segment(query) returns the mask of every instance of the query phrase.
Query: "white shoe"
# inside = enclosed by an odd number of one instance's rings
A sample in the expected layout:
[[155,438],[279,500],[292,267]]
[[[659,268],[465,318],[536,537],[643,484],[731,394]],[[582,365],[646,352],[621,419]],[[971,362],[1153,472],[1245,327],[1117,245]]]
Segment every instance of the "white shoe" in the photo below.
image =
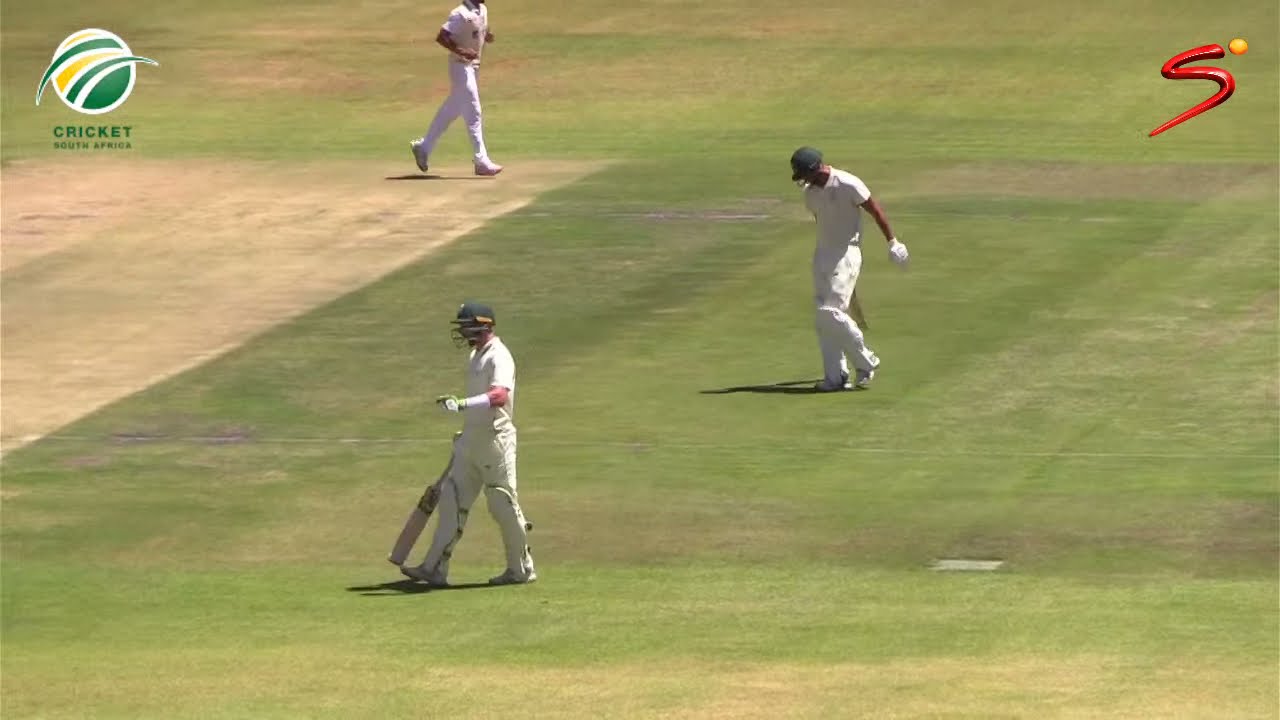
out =
[[424,140],[420,138],[416,140],[411,141],[411,150],[418,168],[422,172],[426,173],[428,170],[428,157],[424,149]]
[[495,176],[502,172],[504,168],[503,166],[492,163],[486,164],[476,164],[474,168],[476,176],[488,177]]
[[510,569],[508,569],[501,574],[490,579],[488,584],[493,585],[527,584],[535,582],[537,579],[536,571],[530,569],[527,574],[520,574]]
[[442,574],[429,572],[420,566],[400,566],[401,573],[407,577],[416,581],[425,583],[432,587],[448,587],[447,579]]
[[825,378],[814,385],[814,389],[819,392],[834,392],[852,389],[847,373],[842,373],[840,383],[832,383],[825,379]]

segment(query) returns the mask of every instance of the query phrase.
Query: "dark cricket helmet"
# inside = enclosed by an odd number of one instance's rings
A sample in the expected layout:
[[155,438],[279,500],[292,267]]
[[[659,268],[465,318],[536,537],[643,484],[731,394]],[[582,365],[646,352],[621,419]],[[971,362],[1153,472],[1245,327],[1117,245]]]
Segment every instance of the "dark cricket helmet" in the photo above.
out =
[[798,181],[808,176],[822,167],[823,163],[823,156],[820,151],[811,147],[806,146],[798,148],[792,155],[790,162],[793,174],[792,181]]
[[474,302],[465,302],[459,307],[455,319],[450,322],[453,326],[451,334],[456,345],[461,347],[471,343],[478,339],[486,332],[492,332],[496,320],[495,315],[491,307],[482,303]]

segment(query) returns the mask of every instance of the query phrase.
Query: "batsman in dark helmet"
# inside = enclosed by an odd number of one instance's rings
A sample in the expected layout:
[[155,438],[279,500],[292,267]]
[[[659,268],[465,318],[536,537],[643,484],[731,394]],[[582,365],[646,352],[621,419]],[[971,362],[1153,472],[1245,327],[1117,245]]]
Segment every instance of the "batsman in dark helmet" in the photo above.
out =
[[[820,392],[868,387],[880,363],[878,356],[866,345],[863,330],[849,314],[862,264],[862,209],[870,213],[888,242],[890,260],[903,267],[908,261],[908,250],[893,234],[886,215],[863,181],[856,176],[828,165],[819,150],[806,146],[795,150],[791,157],[792,180],[803,188],[805,205],[817,222],[817,240],[812,266],[816,308],[815,324],[824,366],[824,378],[815,386]],[[850,381],[850,363],[854,365],[855,379]]]
[[466,302],[459,307],[450,330],[456,345],[470,347],[465,396],[443,395],[435,400],[443,411],[463,414],[463,427],[453,468],[441,488],[436,511],[439,521],[429,551],[421,565],[402,567],[405,576],[437,586],[448,585],[449,559],[462,535],[471,507],[482,491],[489,511],[500,527],[508,567],[489,582],[496,585],[529,583],[537,579],[527,539],[532,526],[524,516],[517,496],[515,404],[515,363],[509,350],[495,332],[496,317],[492,308],[482,303]]
[[456,347],[461,347],[483,345],[488,336],[492,335],[496,319],[492,308],[482,304],[468,302],[460,306],[455,319],[450,323],[454,326],[451,333]]

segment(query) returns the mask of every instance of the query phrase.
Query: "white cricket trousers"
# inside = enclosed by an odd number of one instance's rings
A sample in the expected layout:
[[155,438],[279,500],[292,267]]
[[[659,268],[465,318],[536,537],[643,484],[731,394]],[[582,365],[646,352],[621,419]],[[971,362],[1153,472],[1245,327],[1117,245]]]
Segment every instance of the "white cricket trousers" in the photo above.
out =
[[516,472],[516,435],[514,431],[488,437],[470,437],[465,431],[457,445],[459,453],[449,477],[443,485],[436,511],[438,522],[431,546],[421,566],[428,572],[447,578],[449,562],[456,546],[462,536],[471,509],[482,490],[490,513],[499,526],[503,540],[508,570],[526,578],[534,569],[532,557],[527,542],[527,522],[518,502]]
[[816,305],[815,326],[822,355],[824,378],[830,384],[838,384],[849,372],[849,361],[858,369],[868,371],[877,366],[879,361],[874,352],[866,346],[863,332],[847,312],[857,282],[862,260],[859,246],[853,245],[833,264],[816,255],[813,267]]
[[450,81],[450,93],[441,105],[433,119],[424,138],[425,155],[430,156],[440,138],[454,120],[461,116],[466,124],[474,151],[474,163],[479,166],[491,165],[483,137],[482,122],[482,109],[479,97],[477,76],[478,68],[469,64],[458,62],[451,58],[447,60]]

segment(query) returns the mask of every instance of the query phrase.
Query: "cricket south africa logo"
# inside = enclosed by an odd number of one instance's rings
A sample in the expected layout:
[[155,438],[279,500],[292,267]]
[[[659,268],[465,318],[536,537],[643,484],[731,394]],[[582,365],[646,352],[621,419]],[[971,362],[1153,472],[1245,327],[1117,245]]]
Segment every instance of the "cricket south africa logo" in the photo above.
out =
[[71,34],[57,47],[50,64],[42,76],[36,93],[36,105],[39,105],[45,92],[51,86],[58,96],[68,107],[83,114],[96,115],[107,113],[123,104],[132,92],[136,79],[136,63],[159,65],[155,60],[134,55],[123,39],[111,32],[100,29],[86,29]]

